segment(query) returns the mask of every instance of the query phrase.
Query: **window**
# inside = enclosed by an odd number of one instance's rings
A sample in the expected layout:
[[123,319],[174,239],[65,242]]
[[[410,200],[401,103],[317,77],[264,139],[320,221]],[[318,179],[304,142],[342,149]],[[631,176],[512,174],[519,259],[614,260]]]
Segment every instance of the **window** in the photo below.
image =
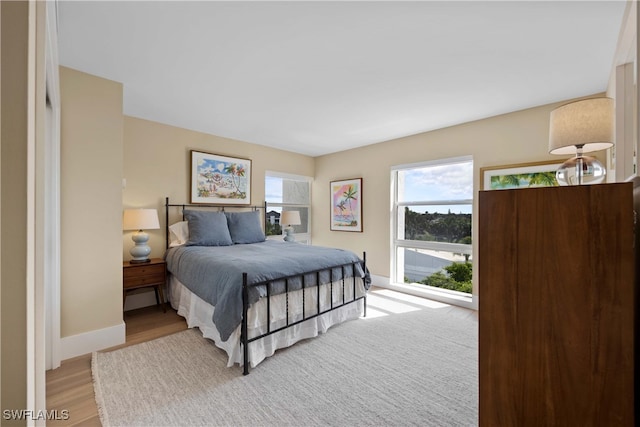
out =
[[473,163],[471,157],[466,157],[432,162],[392,167],[393,217],[392,243],[393,247],[392,262],[392,282],[418,286],[425,286],[448,292],[472,294],[472,256],[471,237],[473,193]]
[[301,225],[293,225],[295,242],[311,244],[310,223],[311,178],[309,177],[286,174],[277,172],[267,171],[265,174],[265,199],[267,203],[266,222],[266,234],[268,239],[282,239],[283,232],[280,223],[280,217],[283,211],[296,210],[300,213]]

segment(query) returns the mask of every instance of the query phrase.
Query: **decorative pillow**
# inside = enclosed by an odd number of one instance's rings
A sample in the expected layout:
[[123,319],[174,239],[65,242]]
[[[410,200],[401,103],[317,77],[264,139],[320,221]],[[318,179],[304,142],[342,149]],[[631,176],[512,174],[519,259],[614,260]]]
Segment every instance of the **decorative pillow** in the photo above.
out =
[[170,247],[173,247],[183,245],[188,241],[189,235],[188,221],[181,221],[176,223],[169,226],[170,236]]
[[231,238],[235,244],[243,244],[256,243],[265,241],[265,235],[261,225],[260,212],[256,210],[257,211],[243,212],[225,212],[226,217]]
[[233,244],[227,225],[226,215],[222,212],[184,210],[184,218],[188,221],[189,237],[186,243],[187,246],[228,246]]

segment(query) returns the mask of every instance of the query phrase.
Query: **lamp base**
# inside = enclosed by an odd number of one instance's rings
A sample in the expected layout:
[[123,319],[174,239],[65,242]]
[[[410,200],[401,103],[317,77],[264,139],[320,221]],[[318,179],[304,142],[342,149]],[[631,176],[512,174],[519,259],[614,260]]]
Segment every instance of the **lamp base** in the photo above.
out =
[[603,165],[594,157],[578,155],[564,162],[556,172],[556,178],[560,186],[598,184],[604,182],[606,175],[606,171]]
[[132,239],[136,244],[130,249],[130,253],[132,257],[130,263],[134,264],[150,262],[149,256],[152,249],[146,244],[150,236],[145,232],[141,230],[133,234]]
[[295,242],[295,238],[293,234],[292,235],[293,228],[291,227],[289,227],[284,229],[285,233],[284,241],[291,242]]

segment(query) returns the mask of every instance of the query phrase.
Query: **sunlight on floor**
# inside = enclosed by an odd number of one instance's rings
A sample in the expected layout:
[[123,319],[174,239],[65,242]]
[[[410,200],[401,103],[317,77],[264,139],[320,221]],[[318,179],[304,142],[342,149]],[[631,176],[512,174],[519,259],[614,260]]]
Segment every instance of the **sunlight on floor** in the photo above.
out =
[[394,299],[386,298],[381,298],[379,297],[374,293],[367,296],[367,303],[368,307],[379,309],[390,313],[391,314],[396,314],[417,311],[421,309],[413,305],[406,304],[398,301]]
[[450,305],[443,303],[390,290],[382,289],[376,289],[368,293],[367,298],[367,316],[363,319],[369,319],[382,317],[394,314],[398,314],[418,311],[424,308],[435,309],[450,307]]
[[365,320],[369,320],[375,318],[384,317],[389,315],[389,313],[385,313],[374,309],[369,306],[368,305],[367,310],[366,317],[361,317],[361,319]]

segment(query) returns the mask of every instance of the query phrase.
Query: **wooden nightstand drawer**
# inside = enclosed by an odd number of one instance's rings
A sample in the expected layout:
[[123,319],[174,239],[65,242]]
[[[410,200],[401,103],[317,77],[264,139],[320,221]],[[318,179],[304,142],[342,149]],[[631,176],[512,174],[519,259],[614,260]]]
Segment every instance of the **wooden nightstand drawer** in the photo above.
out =
[[156,274],[142,276],[128,277],[124,276],[123,284],[124,288],[136,287],[138,286],[156,284],[160,283],[163,284],[165,279],[164,271]]
[[123,269],[123,276],[124,278],[144,276],[151,275],[155,275],[159,274],[164,275],[165,268],[165,264],[152,264],[150,265],[140,265],[130,266]]

